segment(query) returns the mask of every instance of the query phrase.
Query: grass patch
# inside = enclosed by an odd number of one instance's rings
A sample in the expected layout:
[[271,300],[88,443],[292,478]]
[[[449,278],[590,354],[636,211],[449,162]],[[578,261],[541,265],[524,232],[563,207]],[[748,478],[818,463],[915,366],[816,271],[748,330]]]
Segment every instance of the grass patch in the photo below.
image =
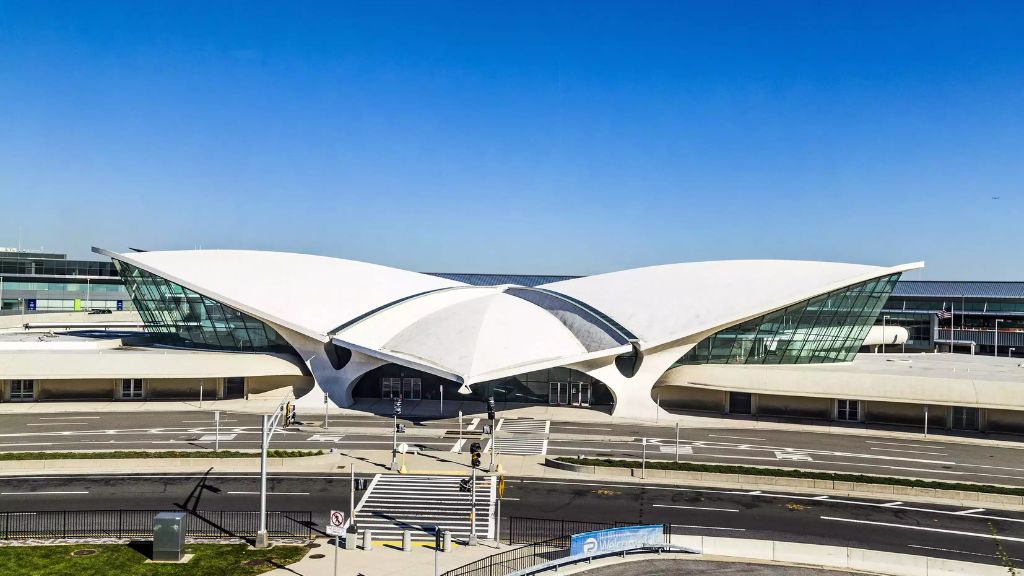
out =
[[[41,460],[88,459],[181,458],[251,458],[258,457],[258,452],[250,452],[223,450],[215,452],[211,450],[182,450],[160,451],[127,450],[123,451],[88,452],[0,452],[0,461]],[[323,455],[323,450],[313,451],[270,449],[267,457],[276,458],[285,458]]]
[[[768,468],[748,466],[708,464],[684,462],[648,461],[646,465],[647,469],[766,476],[818,480],[892,485],[917,488],[926,488],[1020,496],[1024,496],[1024,488],[1020,488],[992,485],[923,480],[903,477],[890,477],[776,468]],[[593,458],[558,457],[556,461],[579,465],[607,467],[641,468],[641,461]]]
[[[77,576],[95,576],[115,574],[122,576],[246,576],[260,574],[297,561],[305,555],[307,549],[300,546],[277,546],[267,549],[252,549],[244,544],[193,544],[186,546],[186,552],[196,554],[187,564],[146,564],[151,547],[151,542],[137,542],[128,545],[90,544],[47,546],[17,546],[0,548],[0,565],[5,576],[62,576],[70,574]],[[75,557],[71,553],[80,549],[92,549],[98,551],[94,555]],[[259,565],[249,566],[242,563],[251,560],[263,560]]]

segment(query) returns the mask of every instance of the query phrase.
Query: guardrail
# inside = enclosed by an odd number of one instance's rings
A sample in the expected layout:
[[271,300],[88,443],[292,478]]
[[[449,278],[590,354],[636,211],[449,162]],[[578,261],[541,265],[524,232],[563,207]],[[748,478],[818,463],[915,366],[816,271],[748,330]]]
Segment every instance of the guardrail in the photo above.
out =
[[[103,538],[130,539],[150,539],[153,534],[153,521],[156,514],[167,510],[64,510],[59,511],[25,512],[0,512],[0,540]],[[186,536],[199,539],[239,538],[244,539],[254,539],[259,528],[259,513],[255,511],[231,511],[187,510],[185,522]],[[308,511],[296,512],[278,511],[268,513],[268,532],[271,538],[312,538],[312,514]]]
[[[585,562],[605,556],[632,553],[644,551],[663,551],[668,550],[688,552],[695,552],[693,550],[675,546],[671,543],[672,531],[670,524],[663,524],[662,543],[657,545],[644,545],[626,549],[618,549],[614,551],[588,554],[571,554],[571,535],[602,530],[610,528],[633,526],[637,523],[609,523],[527,518],[514,518],[520,525],[545,526],[552,530],[561,527],[572,530],[551,538],[526,544],[517,548],[489,556],[443,573],[442,576],[520,576],[550,569],[577,562]],[[575,531],[578,527],[589,527],[585,530]]]
[[511,545],[516,544],[530,544],[560,537],[568,538],[571,534],[603,529],[637,525],[637,522],[609,522],[581,521],[558,519],[547,519],[527,517],[510,517],[505,520],[507,528],[505,531],[507,543]]

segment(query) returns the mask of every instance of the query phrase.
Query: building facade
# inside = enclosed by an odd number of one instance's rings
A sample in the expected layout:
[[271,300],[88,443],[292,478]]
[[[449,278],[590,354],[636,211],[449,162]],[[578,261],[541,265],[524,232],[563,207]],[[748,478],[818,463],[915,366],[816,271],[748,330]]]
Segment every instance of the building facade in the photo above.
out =
[[117,310],[126,310],[131,308],[131,300],[112,262],[108,261],[69,260],[65,254],[28,251],[0,247],[0,315],[87,311],[94,309]]

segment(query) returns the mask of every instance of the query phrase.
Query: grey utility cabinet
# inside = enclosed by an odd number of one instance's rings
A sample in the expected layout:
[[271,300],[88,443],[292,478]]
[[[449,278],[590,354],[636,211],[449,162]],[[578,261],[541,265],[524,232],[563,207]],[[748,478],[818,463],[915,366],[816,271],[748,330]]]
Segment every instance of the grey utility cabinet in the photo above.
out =
[[163,512],[156,515],[153,526],[153,561],[169,561],[174,562],[182,560],[184,556],[186,533],[185,521],[187,514],[183,512]]

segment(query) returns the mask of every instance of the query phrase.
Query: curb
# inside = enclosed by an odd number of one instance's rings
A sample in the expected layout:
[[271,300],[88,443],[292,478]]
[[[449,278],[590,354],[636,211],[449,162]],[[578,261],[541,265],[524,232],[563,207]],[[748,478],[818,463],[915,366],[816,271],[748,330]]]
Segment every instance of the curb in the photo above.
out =
[[[664,470],[646,470],[646,479],[658,479],[678,481],[683,484],[723,484],[757,489],[761,488],[794,490],[798,489],[831,492],[843,495],[862,496],[877,498],[888,497],[929,501],[940,500],[966,506],[981,504],[1003,507],[1008,510],[1024,510],[1024,496],[1009,495],[980,492],[911,487],[888,484],[878,484],[754,475]],[[641,469],[578,465],[545,458],[544,466],[577,473],[598,476],[627,477],[639,479],[644,475]]]

